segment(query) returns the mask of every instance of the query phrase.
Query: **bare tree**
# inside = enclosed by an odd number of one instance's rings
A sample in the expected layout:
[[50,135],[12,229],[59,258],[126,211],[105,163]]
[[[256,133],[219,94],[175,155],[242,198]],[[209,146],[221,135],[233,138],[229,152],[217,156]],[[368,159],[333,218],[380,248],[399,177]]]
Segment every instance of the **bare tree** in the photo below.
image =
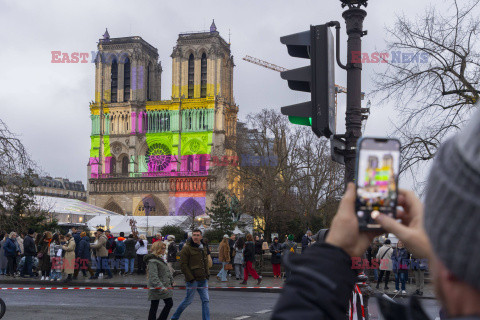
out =
[[413,173],[419,164],[432,159],[435,155],[442,141],[449,135],[459,129],[472,112],[479,97],[478,85],[480,76],[480,52],[476,43],[480,20],[476,14],[479,0],[467,1],[451,0],[451,10],[445,13],[439,11],[433,4],[420,19],[411,20],[403,15],[397,16],[394,26],[386,29],[388,48],[392,55],[384,72],[376,74],[374,80],[376,88],[374,93],[381,97],[382,102],[393,101],[400,114],[401,121],[395,124],[395,135],[402,139],[402,172],[409,170]]
[[34,167],[34,165],[29,156],[25,148],[17,136],[10,131],[5,123],[0,118],[0,177],[3,181],[5,177],[14,174],[21,174]]
[[[331,162],[328,142],[324,139],[319,139],[307,128],[291,125],[286,117],[275,111],[266,109],[257,113],[248,115],[246,127],[237,127],[237,138],[232,145],[226,146],[235,151],[239,158],[239,164],[228,167],[233,171],[230,176],[238,180],[231,183],[240,187],[238,194],[243,211],[253,215],[257,223],[257,228],[269,237],[272,232],[294,232],[307,228],[312,217],[321,215],[322,205],[338,191],[342,189],[341,177],[343,170]],[[336,179],[338,183],[332,183]]]

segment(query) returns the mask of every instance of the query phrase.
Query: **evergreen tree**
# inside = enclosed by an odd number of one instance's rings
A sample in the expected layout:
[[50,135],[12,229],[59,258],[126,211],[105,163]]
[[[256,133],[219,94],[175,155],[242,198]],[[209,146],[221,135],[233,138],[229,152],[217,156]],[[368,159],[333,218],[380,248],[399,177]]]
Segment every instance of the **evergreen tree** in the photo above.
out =
[[230,233],[234,229],[235,223],[231,212],[229,203],[226,196],[223,192],[219,191],[215,196],[214,200],[212,202],[212,207],[207,209],[210,213],[211,221],[211,227],[217,230],[221,230],[223,234]]

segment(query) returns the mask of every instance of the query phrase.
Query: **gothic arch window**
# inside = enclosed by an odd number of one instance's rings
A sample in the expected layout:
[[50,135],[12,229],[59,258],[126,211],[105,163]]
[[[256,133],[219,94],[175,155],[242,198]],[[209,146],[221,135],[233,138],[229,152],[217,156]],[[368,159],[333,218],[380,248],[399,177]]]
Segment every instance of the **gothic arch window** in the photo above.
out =
[[197,201],[192,198],[189,198],[183,203],[179,209],[178,215],[187,216],[191,216],[196,217],[201,215],[205,212],[204,211],[202,207]]
[[121,166],[122,175],[128,175],[128,163],[129,165],[128,157],[126,156],[124,156],[122,160],[122,168]]
[[206,171],[206,157],[205,155],[201,155],[200,158],[200,166],[199,171]]
[[201,98],[205,98],[207,93],[207,60],[206,53],[203,53],[201,59]]
[[118,213],[123,215],[124,214],[122,208],[115,202],[113,201],[109,203],[104,207],[107,210]]
[[117,98],[118,80],[118,64],[115,58],[112,62],[111,67],[111,102],[117,102]]
[[187,171],[190,172],[194,171],[194,155],[188,155],[187,158]]
[[188,98],[191,99],[194,97],[194,58],[193,54],[190,54],[188,62]]
[[110,174],[115,174],[116,172],[116,161],[115,157],[112,157],[110,161]]
[[124,101],[129,101],[130,99],[130,85],[131,81],[130,74],[130,61],[128,57],[126,57],[124,65]]

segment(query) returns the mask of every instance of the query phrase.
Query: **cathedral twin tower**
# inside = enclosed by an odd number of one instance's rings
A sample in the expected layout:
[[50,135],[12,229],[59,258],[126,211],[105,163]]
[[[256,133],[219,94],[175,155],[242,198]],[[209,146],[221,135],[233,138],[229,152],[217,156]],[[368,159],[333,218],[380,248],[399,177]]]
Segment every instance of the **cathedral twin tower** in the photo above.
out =
[[128,215],[202,215],[217,190],[229,188],[229,169],[213,170],[211,156],[231,155],[232,151],[225,148],[225,140],[235,136],[238,109],[233,99],[233,71],[234,63],[229,44],[220,36],[213,22],[209,32],[187,33],[180,34],[172,54],[172,100],[161,100],[161,78],[162,68],[158,58],[158,50],[139,37],[110,38],[107,30],[99,42],[95,73],[95,101],[90,104],[92,125],[90,157],[88,165],[88,202],[118,213]]

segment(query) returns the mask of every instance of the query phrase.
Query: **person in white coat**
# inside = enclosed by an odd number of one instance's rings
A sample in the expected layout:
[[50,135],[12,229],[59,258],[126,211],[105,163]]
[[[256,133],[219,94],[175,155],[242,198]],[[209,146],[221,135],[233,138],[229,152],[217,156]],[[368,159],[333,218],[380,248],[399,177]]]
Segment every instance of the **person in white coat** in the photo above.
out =
[[146,254],[148,254],[148,242],[145,235],[140,235],[138,240],[135,246],[137,257],[137,273],[140,274],[145,274],[146,272],[146,268],[145,263],[143,259]]
[[391,257],[393,252],[393,248],[392,248],[390,239],[386,239],[383,246],[379,250],[376,257],[379,262],[379,267],[380,271],[376,288],[378,289],[382,280],[384,273],[385,275],[385,284],[384,289],[388,291],[388,283],[392,269],[392,262]]

